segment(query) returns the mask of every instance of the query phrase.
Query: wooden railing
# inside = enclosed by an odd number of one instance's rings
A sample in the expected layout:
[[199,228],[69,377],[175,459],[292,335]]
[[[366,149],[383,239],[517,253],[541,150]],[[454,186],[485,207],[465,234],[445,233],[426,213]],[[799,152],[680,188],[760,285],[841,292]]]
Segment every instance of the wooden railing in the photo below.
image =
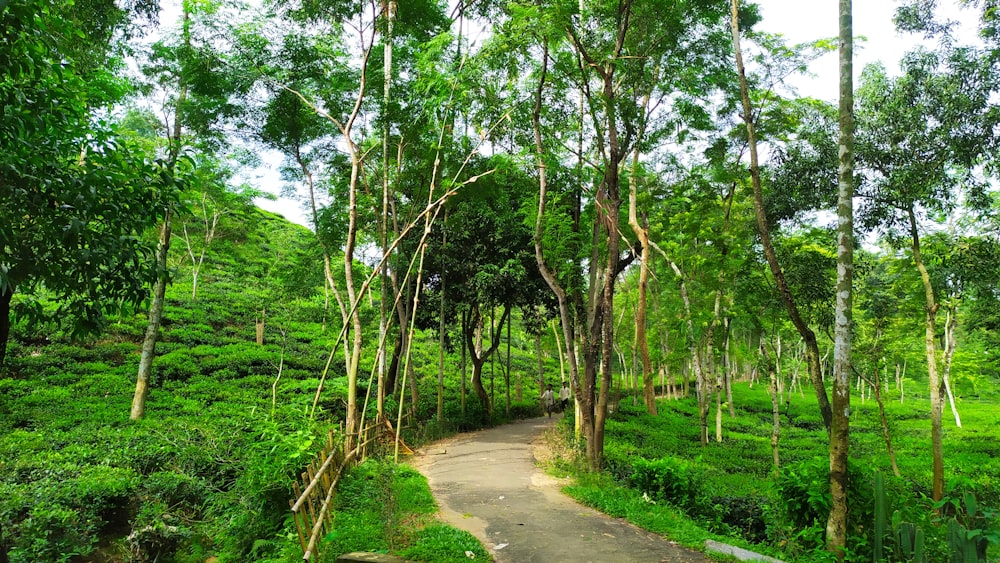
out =
[[379,450],[374,446],[391,446],[406,454],[413,454],[412,450],[399,438],[388,419],[382,418],[371,422],[361,429],[355,441],[356,445],[350,452],[344,452],[343,443],[335,440],[333,430],[328,436],[327,443],[292,486],[296,498],[290,502],[305,562],[318,559],[318,540],[328,532],[337,485],[344,470],[356,461],[361,461]]

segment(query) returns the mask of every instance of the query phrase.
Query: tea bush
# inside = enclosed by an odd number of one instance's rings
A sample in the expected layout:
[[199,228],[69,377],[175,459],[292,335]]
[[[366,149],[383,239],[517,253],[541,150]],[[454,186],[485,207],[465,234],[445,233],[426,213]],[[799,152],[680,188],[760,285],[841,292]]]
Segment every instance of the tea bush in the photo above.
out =
[[635,459],[632,464],[633,472],[628,482],[633,487],[656,500],[666,501],[681,507],[698,510],[701,494],[701,468],[689,461],[672,457],[664,457],[656,460]]

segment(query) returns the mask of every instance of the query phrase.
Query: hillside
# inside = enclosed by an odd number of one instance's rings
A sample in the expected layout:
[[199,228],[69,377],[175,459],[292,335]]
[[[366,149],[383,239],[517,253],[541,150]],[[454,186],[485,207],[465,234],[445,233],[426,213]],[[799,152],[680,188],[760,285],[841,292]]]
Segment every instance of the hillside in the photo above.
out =
[[[24,323],[16,324],[6,365],[0,381],[0,521],[3,551],[13,562],[154,560],[204,561],[212,554],[231,561],[266,560],[298,545],[285,539],[292,478],[316,451],[317,437],[342,419],[342,404],[337,398],[338,380],[334,375],[314,420],[307,415],[336,331],[322,294],[322,277],[312,232],[272,214],[252,208],[244,214],[224,216],[201,269],[196,300],[192,298],[192,262],[180,237],[175,238],[170,261],[173,267],[145,419],[131,423],[129,413],[145,319],[144,311],[122,311],[98,338],[73,342],[55,325],[28,331]],[[263,345],[257,345],[256,321],[264,318]]]

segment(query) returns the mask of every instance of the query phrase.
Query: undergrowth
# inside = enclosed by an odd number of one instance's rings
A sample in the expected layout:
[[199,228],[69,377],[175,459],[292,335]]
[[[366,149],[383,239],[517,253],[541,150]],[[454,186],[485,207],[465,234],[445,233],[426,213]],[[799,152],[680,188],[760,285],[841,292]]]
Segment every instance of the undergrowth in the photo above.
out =
[[[700,446],[695,399],[659,402],[659,415],[650,417],[643,408],[622,403],[607,422],[602,473],[592,474],[582,461],[582,446],[563,448],[549,466],[576,479],[565,491],[585,504],[696,549],[702,549],[706,539],[715,539],[790,561],[823,561],[831,557],[825,549],[825,527],[830,505],[827,442],[813,398],[796,397],[783,410],[780,445],[781,465],[775,474],[770,443],[770,399],[764,387],[734,386],[736,418],[724,417],[723,441]],[[1000,464],[991,455],[995,446],[980,439],[993,415],[988,404],[966,404],[963,408],[964,428],[949,428],[945,454],[950,474],[945,499],[936,504],[930,499],[929,424],[924,406],[916,399],[907,404],[887,405],[901,477],[892,476],[873,401],[854,406],[852,420],[847,561],[872,561],[875,551],[885,561],[987,561],[986,553],[1000,543],[996,481],[1000,473]],[[573,444],[571,420],[569,416],[559,427],[563,443]]]
[[333,514],[333,531],[325,537],[320,547],[324,561],[335,561],[337,555],[354,551],[392,553],[413,561],[426,561],[446,563],[467,561],[472,557],[478,560],[489,560],[489,555],[478,540],[467,532],[441,523],[436,518],[437,507],[425,479],[415,470],[407,466],[371,460],[355,467],[343,478],[338,488],[336,507]]

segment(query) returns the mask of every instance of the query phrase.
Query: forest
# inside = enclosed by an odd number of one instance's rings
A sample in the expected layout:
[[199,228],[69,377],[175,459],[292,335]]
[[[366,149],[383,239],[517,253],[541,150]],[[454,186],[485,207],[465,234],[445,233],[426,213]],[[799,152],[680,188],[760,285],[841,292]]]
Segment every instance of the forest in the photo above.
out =
[[[302,561],[291,512],[292,483],[332,433],[344,452],[357,451],[367,421],[388,422],[412,444],[545,413],[539,397],[544,386],[568,381],[575,403],[558,427],[568,446],[550,468],[575,477],[566,492],[580,501],[694,547],[719,537],[789,561],[985,561],[1000,541],[996,404],[1000,397],[1000,192],[996,187],[1000,110],[1000,21],[992,1],[904,0],[894,9],[896,31],[926,40],[902,58],[854,69],[851,0],[839,0],[838,36],[797,44],[763,30],[760,6],[737,0],[260,0],[128,0],[0,0],[0,437],[0,561]],[[433,503],[417,475],[389,457],[365,462],[345,480],[334,531],[322,539],[329,549],[385,551],[432,562],[483,550],[474,539],[423,521]],[[837,104],[798,95],[789,84],[822,56],[839,57]],[[255,205],[277,193],[301,207],[309,226],[298,225]],[[958,6],[976,16],[970,31],[947,17]],[[365,507],[358,499],[373,494],[394,500]],[[422,517],[403,516],[410,499]]]

